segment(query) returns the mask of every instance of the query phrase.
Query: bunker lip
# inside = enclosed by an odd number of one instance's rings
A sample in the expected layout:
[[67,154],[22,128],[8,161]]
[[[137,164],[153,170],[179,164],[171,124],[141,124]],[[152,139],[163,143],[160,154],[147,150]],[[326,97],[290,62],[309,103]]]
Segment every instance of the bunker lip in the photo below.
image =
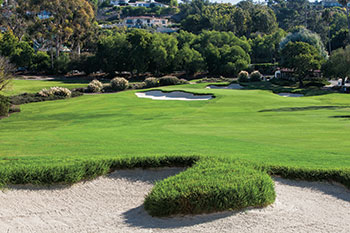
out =
[[210,100],[216,97],[212,94],[208,94],[192,93],[178,90],[174,91],[150,90],[152,91],[138,92],[134,94],[139,98],[146,98],[156,100],[171,100],[192,101],[197,101]]
[[277,95],[284,97],[304,97],[304,95],[302,94],[286,93],[277,93]]
[[210,85],[205,88],[210,89],[234,89],[239,90],[245,88],[239,84],[235,83],[232,83],[228,85]]

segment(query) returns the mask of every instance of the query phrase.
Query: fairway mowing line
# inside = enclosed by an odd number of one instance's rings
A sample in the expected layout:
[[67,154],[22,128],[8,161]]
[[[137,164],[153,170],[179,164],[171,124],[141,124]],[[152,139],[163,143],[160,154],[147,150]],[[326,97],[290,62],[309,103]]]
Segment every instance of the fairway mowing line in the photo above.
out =
[[274,178],[277,198],[274,204],[265,208],[251,208],[241,211],[228,211],[220,213],[191,216],[177,216],[173,218],[154,218],[147,214],[142,205],[144,198],[151,190],[155,182],[183,171],[184,168],[165,168],[161,169],[147,169],[119,170],[110,174],[91,181],[81,182],[69,187],[55,186],[48,188],[39,188],[27,185],[23,186],[14,186],[0,192],[0,232],[32,232],[34,228],[36,232],[133,232],[244,232],[343,232],[350,228],[350,192],[343,187],[322,182],[293,181],[280,178]]

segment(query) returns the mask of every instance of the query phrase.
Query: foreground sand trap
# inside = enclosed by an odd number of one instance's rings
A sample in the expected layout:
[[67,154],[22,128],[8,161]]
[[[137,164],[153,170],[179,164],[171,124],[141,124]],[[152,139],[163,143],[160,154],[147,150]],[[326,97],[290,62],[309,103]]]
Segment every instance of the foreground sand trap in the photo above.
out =
[[197,216],[190,216],[171,218],[152,218],[144,211],[142,204],[145,196],[151,189],[155,181],[180,172],[179,167],[170,169],[130,170],[121,170],[95,180],[76,184],[71,187],[37,188],[26,186],[20,187],[16,186],[0,192],[0,232],[133,232],[270,232],[350,232],[350,192],[343,187],[324,183],[314,183],[299,181],[291,181],[279,178],[275,178],[277,197],[275,204],[263,209],[253,209],[237,212],[228,212]]
[[244,89],[242,88],[244,87],[239,84],[233,84],[235,83],[231,84],[226,86],[224,86],[210,85],[205,88],[212,89],[236,89],[240,90],[238,89]]
[[304,95],[303,94],[299,94],[287,93],[278,93],[279,96],[286,97],[303,97]]
[[213,97],[212,95],[197,95],[192,93],[177,91],[170,92],[166,92],[155,90],[153,91],[149,91],[145,92],[135,93],[139,98],[147,98],[155,100],[174,100],[191,101],[211,100]]

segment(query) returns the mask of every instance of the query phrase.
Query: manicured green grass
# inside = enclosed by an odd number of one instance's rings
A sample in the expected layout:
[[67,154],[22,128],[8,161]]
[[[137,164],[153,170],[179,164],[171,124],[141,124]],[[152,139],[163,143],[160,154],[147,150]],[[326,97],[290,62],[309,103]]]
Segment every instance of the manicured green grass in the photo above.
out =
[[[135,91],[128,91],[112,94],[86,96],[70,99],[21,105],[22,111],[0,121],[0,183],[31,183],[74,182],[106,173],[116,168],[142,166],[145,162],[149,167],[178,164],[195,165],[184,173],[164,181],[155,187],[149,197],[163,206],[168,206],[159,190],[176,195],[173,200],[178,200],[190,194],[203,196],[202,190],[208,193],[208,199],[196,199],[165,214],[210,212],[215,210],[232,209],[247,206],[263,206],[273,201],[271,189],[267,189],[268,196],[253,197],[249,192],[255,193],[262,181],[267,182],[266,173],[310,180],[332,180],[340,182],[350,187],[350,139],[350,120],[346,116],[350,115],[350,95],[342,94],[333,94],[311,97],[291,98],[281,97],[268,91],[256,90],[212,90],[204,89],[208,84],[163,87],[164,90],[181,90],[199,93],[212,93],[217,97],[209,101],[160,101],[136,98]],[[199,162],[205,163],[206,157],[234,161],[244,159],[248,164],[236,166],[236,162],[228,162],[229,167],[220,162],[211,162],[208,182],[203,183],[202,189],[192,185],[194,181],[200,183],[201,176],[196,173],[202,171]],[[233,186],[245,193],[240,199],[244,205],[234,205],[232,198],[229,202],[222,201],[234,191]],[[243,188],[243,176],[248,173],[257,178],[251,182],[250,191]],[[223,196],[205,208],[213,195],[218,194],[214,191],[218,189]],[[177,188],[173,184],[183,181],[184,192],[176,193]],[[210,186],[210,182],[216,182],[221,179],[225,181],[218,186]],[[169,158],[179,158],[179,163],[167,162]],[[150,214],[154,209],[155,204],[149,204]],[[333,116],[345,116],[337,119]]]
[[349,153],[350,141],[345,139],[349,136],[350,122],[347,118],[332,118],[332,116],[349,115],[349,108],[290,111],[277,111],[281,108],[289,108],[315,106],[350,106],[350,96],[345,94],[336,94],[313,97],[291,98],[281,97],[266,91],[250,90],[207,90],[201,89],[207,84],[169,87],[163,89],[169,90],[183,89],[191,92],[214,93],[218,97],[209,101],[190,102],[176,101],[158,101],[138,98],[134,95],[135,91],[129,91],[113,94],[86,96],[71,99],[22,105],[22,112],[0,121],[0,156],[46,156],[50,158],[70,156],[87,157],[106,155],[106,156],[192,155],[221,156],[282,164],[322,168],[350,167]]
[[0,93],[6,96],[19,95],[17,94],[28,93],[34,93],[38,92],[44,88],[54,87],[55,86],[64,87],[70,89],[76,88],[83,87],[87,86],[87,83],[68,83],[60,81],[44,80],[12,80],[8,87]]

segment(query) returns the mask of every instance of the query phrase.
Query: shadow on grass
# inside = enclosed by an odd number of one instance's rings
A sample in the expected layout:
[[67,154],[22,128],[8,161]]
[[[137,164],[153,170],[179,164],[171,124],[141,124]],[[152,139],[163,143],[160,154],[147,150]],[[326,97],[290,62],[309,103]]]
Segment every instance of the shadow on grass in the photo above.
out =
[[349,118],[350,120],[350,115],[345,115],[341,116],[332,116],[329,118],[345,118],[345,119]]
[[350,108],[350,105],[346,106],[316,106],[298,107],[283,108],[269,109],[261,110],[258,112],[285,112],[302,111],[321,110],[325,110],[324,109],[328,110],[332,110],[341,109]]

